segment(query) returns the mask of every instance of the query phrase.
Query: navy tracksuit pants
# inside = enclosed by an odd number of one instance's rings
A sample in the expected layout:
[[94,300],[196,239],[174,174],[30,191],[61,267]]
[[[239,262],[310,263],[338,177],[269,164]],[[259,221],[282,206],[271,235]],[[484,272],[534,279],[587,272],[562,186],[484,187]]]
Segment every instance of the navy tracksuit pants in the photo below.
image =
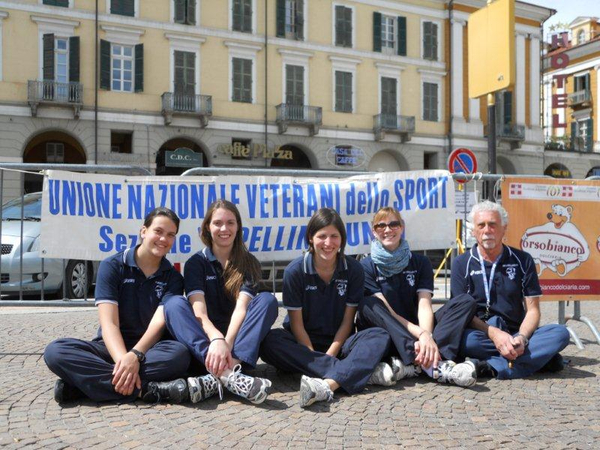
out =
[[[549,362],[551,358],[562,350],[569,344],[570,336],[566,326],[557,324],[550,324],[538,328],[529,339],[529,343],[523,354],[514,361],[512,370],[508,366],[508,360],[502,357],[492,341],[484,332],[473,329],[467,329],[463,335],[460,352],[463,357],[469,357],[487,361],[496,370],[498,379],[509,379],[522,378],[537,372]],[[494,326],[512,334],[509,330],[504,320],[498,316],[492,316],[487,322],[490,326]]]
[[303,345],[298,343],[292,333],[284,329],[271,330],[264,339],[261,348],[261,358],[266,362],[283,371],[299,373],[312,377],[335,380],[346,392],[352,394],[362,391],[366,385],[374,369],[388,351],[390,340],[388,333],[380,328],[372,328],[354,334],[346,340],[337,358],[329,356],[325,353],[330,343],[319,343],[313,341],[314,351]]
[[[260,344],[271,328],[277,317],[278,313],[277,299],[270,293],[265,292],[257,295],[250,301],[245,318],[237,334],[232,351],[232,356],[242,362],[245,367],[254,368],[258,359]],[[178,341],[184,344],[197,361],[203,365],[210,345],[210,340],[196,318],[191,305],[184,296],[174,296],[169,298],[164,307],[165,317],[167,328],[172,336]],[[219,330],[225,334],[227,330]]]
[[[468,294],[462,294],[451,299],[441,308],[434,313],[434,325],[433,336],[443,360],[455,360],[459,351],[463,332],[474,317],[476,310],[476,300]],[[374,296],[364,298],[359,305],[357,323],[358,329],[368,329],[372,327],[380,327],[388,332],[393,343],[389,354],[398,354],[404,365],[413,364],[416,355],[414,349],[415,338],[390,312],[383,302]]]
[[[87,341],[71,338],[62,338],[54,341],[47,346],[44,353],[44,359],[49,369],[66,383],[79,389],[89,398],[95,401],[134,401],[140,391],[136,388],[130,396],[124,396],[116,392],[111,382],[113,377],[112,372],[115,365],[103,340]],[[146,361],[141,364],[139,373],[142,381],[142,390],[149,381],[168,381],[181,377],[186,371],[190,362],[190,356],[184,345],[172,340],[163,340],[155,344],[146,354]]]

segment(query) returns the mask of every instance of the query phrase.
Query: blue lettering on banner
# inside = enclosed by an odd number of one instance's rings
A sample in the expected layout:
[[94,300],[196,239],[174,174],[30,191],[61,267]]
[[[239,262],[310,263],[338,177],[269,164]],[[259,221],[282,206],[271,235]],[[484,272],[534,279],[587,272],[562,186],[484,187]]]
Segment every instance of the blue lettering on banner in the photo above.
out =
[[[114,233],[112,227],[106,225],[99,228],[100,241],[98,248],[101,252],[105,253],[120,252],[138,245],[140,238],[138,234],[128,234]],[[191,242],[192,243],[191,235],[186,234],[177,235],[169,254],[190,254],[192,250]]]

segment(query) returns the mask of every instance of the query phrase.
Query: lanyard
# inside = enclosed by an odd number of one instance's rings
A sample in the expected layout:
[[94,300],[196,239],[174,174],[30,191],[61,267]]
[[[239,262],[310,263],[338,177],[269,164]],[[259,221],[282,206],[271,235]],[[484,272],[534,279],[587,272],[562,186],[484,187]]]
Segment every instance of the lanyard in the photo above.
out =
[[488,283],[484,260],[481,254],[478,245],[477,250],[480,261],[483,282],[486,299],[486,310],[485,317],[486,321],[490,316],[490,309],[491,297],[490,293],[492,288],[494,279],[494,275],[496,268],[497,264],[502,256],[503,252],[497,257],[492,266],[490,273],[490,279]]

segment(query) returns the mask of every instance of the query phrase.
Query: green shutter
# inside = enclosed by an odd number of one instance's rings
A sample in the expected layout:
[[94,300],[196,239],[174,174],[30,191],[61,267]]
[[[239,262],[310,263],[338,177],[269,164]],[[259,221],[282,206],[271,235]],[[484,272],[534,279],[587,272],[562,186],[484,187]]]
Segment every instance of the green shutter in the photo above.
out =
[[285,0],[277,0],[276,9],[276,37],[285,37]]
[[[593,119],[591,118],[587,120],[587,132],[585,146],[585,150],[589,152],[593,151]],[[587,76],[589,77],[589,73]]]
[[350,8],[345,8],[345,29],[344,33],[345,45],[347,47],[352,47],[352,16],[353,10]]
[[508,125],[512,124],[513,120],[512,115],[512,99],[513,99],[511,91],[506,91],[504,94],[504,100],[503,123],[504,125]]
[[174,51],[174,94],[182,94],[184,90],[184,68],[183,70],[184,62],[184,56],[183,52],[179,51]]
[[397,20],[398,36],[398,49],[397,53],[402,56],[406,56],[407,52],[407,34],[406,17],[398,16]]
[[177,23],[185,23],[186,0],[174,0],[174,21]]
[[373,17],[373,52],[381,52],[382,50],[381,29],[382,17],[381,13],[374,12]]
[[135,45],[135,65],[134,92],[143,92],[144,86],[144,55],[143,44]]
[[69,37],[69,82],[80,82],[80,40],[79,36]]
[[64,7],[68,7],[69,5],[69,0],[44,0],[43,3],[43,4],[48,5]]
[[431,59],[435,61],[437,61],[438,57],[438,48],[437,35],[438,25],[434,23],[431,23]]
[[111,83],[111,45],[109,41],[101,40],[100,43],[100,88],[103,89],[110,90],[111,88],[110,81]]
[[344,6],[336,5],[335,8],[335,46],[344,46],[343,39],[343,16]]
[[246,32],[252,32],[252,0],[242,0],[243,6],[242,13],[243,11],[243,27],[241,31]]
[[252,101],[252,60],[244,60],[244,82],[245,80],[244,87],[244,101],[251,103]]
[[423,22],[423,58],[427,59],[431,59],[431,22]]
[[303,8],[304,8],[303,0],[297,0],[296,5],[296,15],[295,19],[296,33],[296,40],[303,40],[304,38],[303,32],[304,22]]
[[54,38],[54,34],[43,34],[43,79],[49,81],[54,81],[54,45],[55,47]]
[[187,18],[186,23],[190,25],[196,25],[196,0],[187,0]]
[[570,142],[571,146],[571,150],[576,150],[577,127],[577,122],[573,120],[570,125],[571,131],[571,137]]

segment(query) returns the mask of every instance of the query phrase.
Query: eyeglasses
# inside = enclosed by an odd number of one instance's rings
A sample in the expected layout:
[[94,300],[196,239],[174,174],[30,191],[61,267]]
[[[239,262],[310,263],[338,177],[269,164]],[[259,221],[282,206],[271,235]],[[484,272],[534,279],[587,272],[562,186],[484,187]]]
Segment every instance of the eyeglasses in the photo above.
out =
[[402,227],[402,222],[400,221],[393,221],[388,223],[382,222],[373,225],[373,229],[376,231],[381,231],[385,230],[386,227],[388,227],[392,230],[396,230]]

